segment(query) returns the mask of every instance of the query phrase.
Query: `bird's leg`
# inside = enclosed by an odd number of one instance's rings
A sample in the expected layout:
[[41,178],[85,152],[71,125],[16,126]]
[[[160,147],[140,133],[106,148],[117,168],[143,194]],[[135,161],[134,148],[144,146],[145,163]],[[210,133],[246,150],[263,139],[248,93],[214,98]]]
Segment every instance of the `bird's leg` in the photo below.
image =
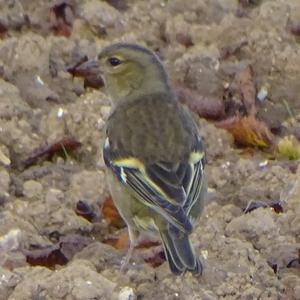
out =
[[138,232],[135,230],[129,227],[128,226],[129,240],[130,244],[126,255],[122,260],[121,265],[121,269],[120,267],[121,272],[126,272],[128,268],[129,263],[134,251],[134,250],[138,243]]

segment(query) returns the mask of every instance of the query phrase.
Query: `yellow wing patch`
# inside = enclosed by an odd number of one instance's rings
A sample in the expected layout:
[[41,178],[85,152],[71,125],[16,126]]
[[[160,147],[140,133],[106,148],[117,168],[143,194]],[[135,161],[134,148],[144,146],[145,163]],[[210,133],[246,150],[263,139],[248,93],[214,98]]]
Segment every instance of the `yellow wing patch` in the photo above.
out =
[[135,158],[131,157],[125,157],[127,158],[122,158],[114,160],[113,159],[113,164],[114,164],[120,167],[130,168],[134,168],[138,169],[142,172],[144,173],[145,172],[145,168],[143,163],[139,160]]
[[192,151],[190,155],[189,162],[191,164],[196,164],[198,162],[204,157],[205,153],[202,151]]
[[139,160],[135,158],[131,157],[126,157],[128,158],[123,158],[114,160],[113,163],[119,167],[124,168],[135,168],[139,170],[143,176],[143,177],[147,182],[147,183],[158,191],[164,198],[173,203],[172,199],[162,190],[158,184],[157,184],[152,180],[149,177],[146,173],[145,167],[143,163]]

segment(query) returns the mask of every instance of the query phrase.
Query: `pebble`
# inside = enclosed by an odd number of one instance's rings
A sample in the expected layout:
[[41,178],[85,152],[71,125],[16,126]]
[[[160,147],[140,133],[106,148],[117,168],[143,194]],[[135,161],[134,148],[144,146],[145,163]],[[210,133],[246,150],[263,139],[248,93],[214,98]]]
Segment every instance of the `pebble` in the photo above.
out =
[[11,229],[8,233],[2,236],[0,236],[0,250],[7,251],[16,250],[19,248],[21,240],[21,236],[22,236],[20,229]]
[[123,288],[122,288],[118,296],[118,300],[135,300],[136,298],[136,296],[132,288],[130,287],[125,287]]
[[2,170],[0,167],[0,195],[3,195],[8,194],[10,182],[10,176],[7,170],[3,168]]
[[108,117],[111,111],[111,107],[109,106],[102,106],[100,112],[101,110],[101,116],[104,117],[102,118],[106,120]]
[[264,101],[267,97],[268,95],[268,91],[267,87],[263,86],[262,86],[258,92],[256,98],[257,96],[257,98],[260,102]]
[[23,192],[24,196],[31,199],[40,196],[43,190],[43,186],[38,182],[33,180],[29,180],[25,182],[24,183],[23,188]]
[[3,145],[0,145],[0,163],[5,166],[9,166],[11,163],[10,157],[9,156],[9,152],[7,148]]

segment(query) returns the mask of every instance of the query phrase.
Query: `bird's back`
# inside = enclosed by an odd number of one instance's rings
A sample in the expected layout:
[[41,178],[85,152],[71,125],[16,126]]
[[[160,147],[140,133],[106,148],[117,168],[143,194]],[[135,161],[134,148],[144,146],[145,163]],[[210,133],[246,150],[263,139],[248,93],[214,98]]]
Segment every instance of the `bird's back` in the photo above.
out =
[[122,103],[115,109],[109,118],[107,125],[107,133],[112,149],[116,150],[123,156],[133,156],[145,163],[162,161],[167,162],[186,161],[197,138],[197,130],[195,125],[188,113],[172,95],[163,93],[155,93],[157,94],[148,95]]

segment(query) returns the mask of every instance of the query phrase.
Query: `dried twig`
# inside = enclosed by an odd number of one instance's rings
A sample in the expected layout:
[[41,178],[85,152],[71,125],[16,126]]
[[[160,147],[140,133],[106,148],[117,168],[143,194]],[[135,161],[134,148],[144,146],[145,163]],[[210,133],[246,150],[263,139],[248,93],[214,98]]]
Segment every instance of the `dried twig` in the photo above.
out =
[[80,147],[82,144],[74,138],[72,137],[66,137],[56,142],[51,144],[45,143],[34,149],[27,159],[24,161],[24,165],[27,166],[34,164],[39,158],[44,157],[55,154],[55,153],[63,151],[71,151],[76,149]]

